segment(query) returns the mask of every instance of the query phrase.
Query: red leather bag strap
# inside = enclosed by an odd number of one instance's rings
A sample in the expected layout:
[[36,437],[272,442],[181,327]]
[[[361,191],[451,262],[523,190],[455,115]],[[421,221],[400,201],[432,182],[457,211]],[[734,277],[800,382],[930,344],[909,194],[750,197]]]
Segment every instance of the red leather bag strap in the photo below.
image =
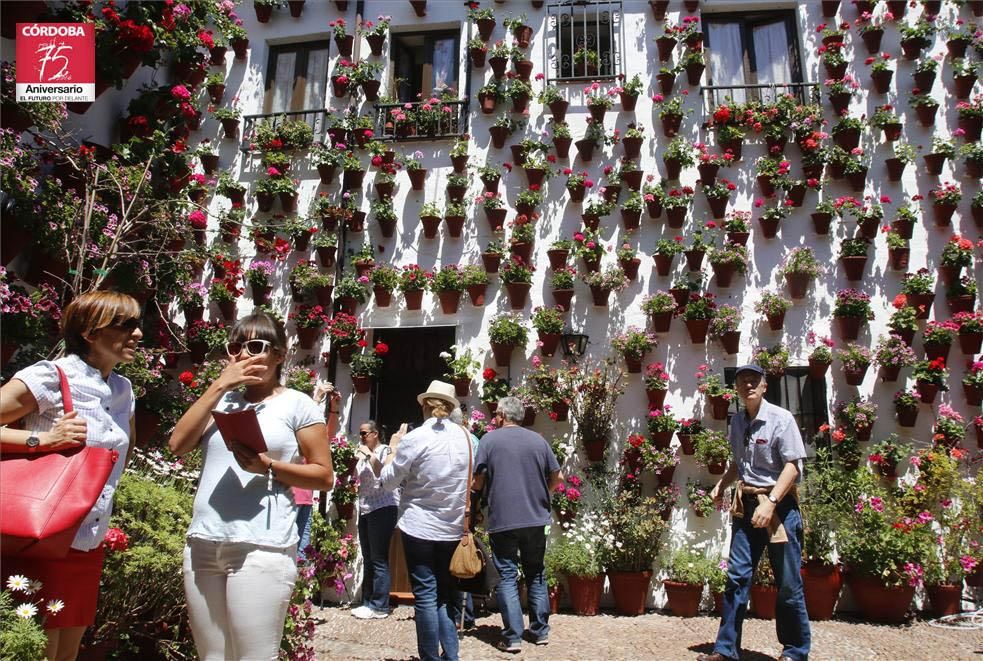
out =
[[70,413],[73,409],[73,402],[68,381],[66,376],[63,371],[59,366],[55,365],[58,375],[60,383],[60,387],[63,403],[64,413]]

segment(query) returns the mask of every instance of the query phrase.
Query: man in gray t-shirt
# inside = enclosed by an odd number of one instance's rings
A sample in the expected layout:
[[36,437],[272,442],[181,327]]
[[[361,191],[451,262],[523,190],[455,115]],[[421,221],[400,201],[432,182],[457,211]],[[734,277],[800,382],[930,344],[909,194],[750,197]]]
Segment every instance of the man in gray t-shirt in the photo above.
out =
[[475,461],[475,473],[472,488],[477,491],[487,488],[488,514],[487,524],[495,566],[501,577],[497,594],[503,621],[503,641],[499,646],[503,651],[520,652],[524,625],[518,590],[518,567],[520,562],[528,588],[530,633],[535,643],[541,645],[548,644],[549,603],[544,575],[544,558],[546,543],[545,527],[551,522],[550,504],[552,491],[563,479],[555,456],[546,440],[541,435],[518,426],[524,415],[524,405],[515,397],[505,397],[498,404],[495,419],[499,428],[485,435],[481,440]]

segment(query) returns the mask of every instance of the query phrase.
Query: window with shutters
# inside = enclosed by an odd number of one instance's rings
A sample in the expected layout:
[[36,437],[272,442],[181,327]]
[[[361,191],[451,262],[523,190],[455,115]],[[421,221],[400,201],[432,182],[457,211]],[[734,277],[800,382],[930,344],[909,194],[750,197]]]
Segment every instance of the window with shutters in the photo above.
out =
[[328,79],[329,42],[324,41],[273,46],[270,49],[264,100],[264,114],[275,114],[313,110],[323,110],[326,106],[326,99]]

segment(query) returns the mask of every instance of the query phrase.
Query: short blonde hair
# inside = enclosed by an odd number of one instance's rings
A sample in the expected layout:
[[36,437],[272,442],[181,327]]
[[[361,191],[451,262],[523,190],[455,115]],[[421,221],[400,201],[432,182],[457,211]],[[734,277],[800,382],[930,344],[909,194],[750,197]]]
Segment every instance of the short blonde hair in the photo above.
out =
[[65,342],[67,352],[83,356],[87,355],[89,348],[85,336],[98,330],[120,324],[130,319],[139,319],[141,315],[141,306],[133,297],[116,291],[100,290],[85,293],[74,300],[64,309],[61,321],[61,332]]
[[429,408],[430,408],[432,416],[439,418],[448,418],[450,415],[453,408],[451,404],[443,399],[435,398],[424,398],[422,402],[423,406]]

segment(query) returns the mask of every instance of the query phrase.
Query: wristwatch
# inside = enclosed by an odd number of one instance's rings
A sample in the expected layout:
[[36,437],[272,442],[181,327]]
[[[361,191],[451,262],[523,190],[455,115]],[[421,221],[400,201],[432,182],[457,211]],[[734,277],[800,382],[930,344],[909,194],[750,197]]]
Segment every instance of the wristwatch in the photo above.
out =
[[32,431],[30,436],[26,440],[26,446],[30,452],[36,451],[40,444],[40,440],[36,432]]
[[767,498],[772,504],[776,504],[778,503],[778,499],[773,495],[772,494],[768,494]]

